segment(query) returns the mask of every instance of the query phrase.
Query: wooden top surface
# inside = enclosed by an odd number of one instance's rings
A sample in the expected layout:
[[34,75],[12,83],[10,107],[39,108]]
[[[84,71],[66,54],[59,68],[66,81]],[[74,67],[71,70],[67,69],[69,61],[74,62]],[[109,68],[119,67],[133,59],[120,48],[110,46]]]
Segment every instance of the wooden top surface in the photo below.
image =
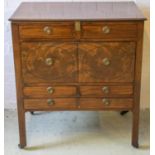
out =
[[10,19],[12,21],[43,21],[72,20],[144,20],[146,19],[138,8],[134,2],[25,2],[20,5]]

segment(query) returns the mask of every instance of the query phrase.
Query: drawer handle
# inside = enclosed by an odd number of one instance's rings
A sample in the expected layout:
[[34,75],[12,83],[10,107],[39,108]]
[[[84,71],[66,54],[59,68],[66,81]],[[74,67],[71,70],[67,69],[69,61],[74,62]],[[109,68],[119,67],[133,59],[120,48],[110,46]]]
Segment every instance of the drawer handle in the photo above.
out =
[[47,102],[48,105],[54,105],[55,104],[54,100],[50,99],[48,99]]
[[110,64],[110,60],[108,58],[104,58],[102,61],[105,66],[109,66]]
[[46,58],[45,63],[48,67],[49,66],[53,65],[53,59],[51,58]]
[[43,29],[43,31],[47,34],[51,34],[51,29],[47,26],[46,25]]
[[47,87],[47,91],[49,94],[53,94],[54,92],[54,88],[50,87]]
[[110,105],[110,101],[107,99],[102,99],[103,104],[107,106]]
[[105,87],[102,87],[103,92],[106,94],[110,93],[109,92],[109,87],[107,86],[103,86]]
[[103,28],[102,26],[102,32],[106,34],[110,33],[110,28],[108,26],[104,26]]

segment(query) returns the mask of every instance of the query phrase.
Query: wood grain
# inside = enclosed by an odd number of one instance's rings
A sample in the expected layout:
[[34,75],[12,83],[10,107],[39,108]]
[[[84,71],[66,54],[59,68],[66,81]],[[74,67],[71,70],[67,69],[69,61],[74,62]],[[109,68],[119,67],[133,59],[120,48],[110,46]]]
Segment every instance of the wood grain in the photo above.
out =
[[[33,39],[37,38],[44,39],[44,38],[49,39],[57,39],[70,38],[70,39],[74,38],[75,33],[74,28],[74,22],[59,22],[51,23],[48,22],[44,23],[32,23],[19,26],[20,38],[25,39],[29,38]],[[50,34],[47,34],[44,30],[45,26],[46,28],[47,26],[50,31]]]
[[[77,88],[74,86],[51,86],[52,85],[45,87],[25,87],[23,90],[25,99],[26,98],[43,98],[58,97],[75,97],[77,93]],[[51,93],[48,92],[48,89],[50,86],[51,88],[53,92]]]
[[[25,83],[29,83],[50,82],[77,82],[77,45],[73,43],[54,43],[48,42],[44,43],[40,42],[34,43],[36,42],[26,43],[26,42],[21,44],[22,56],[22,68],[23,78]],[[53,64],[48,66],[45,62],[47,58],[51,58],[53,62]]]
[[[91,38],[110,39],[114,39],[132,38],[136,38],[137,36],[137,24],[134,22],[108,22],[102,21],[104,22],[82,22],[81,25],[81,38],[87,39]],[[103,32],[103,29],[106,25],[109,28],[110,32],[106,34],[106,33]]]
[[102,110],[109,110],[107,109],[111,110],[126,109],[131,110],[133,105],[133,99],[107,99],[110,103],[109,105],[105,105],[102,100],[104,99],[102,98],[81,98],[80,101],[80,108],[83,109],[91,109],[89,110],[96,108]]
[[[80,89],[81,97],[132,97],[133,93],[133,87],[132,85],[128,86],[111,86],[104,85],[100,86],[80,86]],[[107,87],[108,92],[106,92],[102,89],[105,87]]]
[[[133,147],[138,147],[139,118],[140,100],[140,95],[142,54],[143,32],[143,27],[145,18],[136,6],[134,2],[82,2],[70,3],[63,2],[59,3],[43,2],[23,2],[10,19],[12,22],[12,28],[13,44],[15,67],[16,77],[17,99],[18,115],[20,142],[20,148],[26,147],[25,111],[43,111],[78,110],[76,111],[85,110],[91,111],[102,110],[131,110],[133,114],[132,143]],[[80,22],[80,31],[76,31],[75,24],[76,21]],[[47,87],[53,87],[54,91],[51,95],[47,91]],[[108,93],[102,90],[104,86],[108,87]],[[105,26],[109,28],[109,34],[104,31]],[[50,28],[50,33],[45,32],[45,27]],[[49,58],[52,63],[46,63]],[[54,102],[46,102],[50,99]]]
[[81,98],[79,104],[77,104],[77,99],[73,98],[53,98],[54,104],[55,105],[50,105],[47,103],[47,99],[25,99],[24,102],[24,106],[26,110],[63,110],[98,110],[96,109],[101,110],[124,110],[122,109],[130,110],[132,109],[133,101],[133,100],[129,98],[127,99],[116,99],[112,98],[108,99],[110,103],[109,105],[105,105],[102,100],[104,99],[102,98]]
[[47,110],[66,109],[70,110],[68,109],[75,109],[76,107],[76,103],[77,103],[75,98],[53,98],[54,104],[55,105],[49,105],[47,102],[48,99],[25,99],[24,102],[24,108],[27,110]]
[[19,40],[19,36],[18,25],[12,23],[11,25],[12,31],[12,36],[14,56],[15,71],[16,77],[16,88],[17,100],[18,116],[19,133],[20,144],[19,144],[21,148],[25,147],[26,145],[26,133],[25,116],[25,112],[23,100],[23,94],[22,89],[23,87],[21,69],[22,67],[21,62]]
[[[135,43],[133,42],[101,42],[99,43],[83,43],[79,44],[79,81],[82,82],[133,82],[134,78],[134,71],[135,51]],[[109,59],[110,63],[108,66],[104,66],[103,59],[105,58]]]
[[141,75],[142,63],[142,59],[143,43],[143,38],[144,24],[142,21],[140,24],[139,22],[138,29],[138,39],[136,53],[136,58],[135,71],[135,75],[134,80],[135,78],[134,93],[134,102],[133,113],[133,117],[132,134],[132,145],[137,148],[139,147],[138,139],[139,137],[139,121],[140,105],[140,98],[141,82]]
[[62,3],[56,2],[52,2],[54,3],[48,2],[23,2],[9,20],[14,21],[47,21],[76,20],[108,20],[106,21],[113,20],[144,20],[146,19],[143,15],[139,10],[134,2],[66,2],[60,2]]

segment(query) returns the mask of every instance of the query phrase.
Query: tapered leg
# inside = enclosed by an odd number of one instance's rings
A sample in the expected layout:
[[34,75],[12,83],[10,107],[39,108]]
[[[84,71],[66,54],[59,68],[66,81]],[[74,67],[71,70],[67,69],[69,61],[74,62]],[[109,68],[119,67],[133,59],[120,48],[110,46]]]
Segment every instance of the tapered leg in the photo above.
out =
[[138,39],[136,46],[136,55],[135,70],[134,87],[134,98],[133,111],[132,109],[133,115],[133,119],[132,136],[132,145],[137,148],[139,147],[138,141],[139,135],[139,115],[140,111],[139,113],[140,107],[140,98],[141,82],[141,74],[142,60],[142,56],[143,34],[144,26],[144,22],[140,22],[138,25],[137,29],[138,29],[137,37]]
[[21,112],[20,114],[18,111],[18,117],[19,131],[19,138],[20,142],[18,146],[20,147],[18,148],[24,148],[26,145],[26,133],[25,118],[25,112]]
[[138,109],[134,111],[133,112],[133,119],[132,134],[132,145],[137,148],[139,147],[138,141],[139,135],[139,109]]
[[23,99],[23,86],[21,70],[22,71],[21,65],[22,67],[21,60],[21,55],[20,46],[19,29],[19,25],[15,23],[13,23],[11,24],[12,28],[12,36],[13,40],[14,60],[15,65],[16,79],[16,88],[17,100],[18,116],[19,132],[19,137],[20,141],[19,146],[20,148],[24,148],[26,145],[26,139],[25,122],[25,115]]

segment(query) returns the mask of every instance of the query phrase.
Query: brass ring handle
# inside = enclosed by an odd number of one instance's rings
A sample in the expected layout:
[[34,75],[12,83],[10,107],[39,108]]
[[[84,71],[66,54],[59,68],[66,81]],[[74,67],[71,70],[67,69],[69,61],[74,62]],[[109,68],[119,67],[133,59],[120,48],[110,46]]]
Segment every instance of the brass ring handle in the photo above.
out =
[[109,92],[109,87],[107,86],[103,86],[102,89],[105,94],[108,94]]
[[54,88],[50,87],[47,87],[47,92],[50,94],[54,93]]
[[110,101],[107,99],[102,99],[103,104],[107,106],[110,105]]
[[110,28],[108,26],[104,26],[103,28],[102,26],[102,32],[106,34],[110,33]]
[[105,66],[111,65],[110,64],[110,60],[108,58],[104,58],[102,61]]
[[43,29],[43,31],[47,34],[51,34],[51,28],[50,28],[47,26],[46,25]]
[[47,58],[45,59],[45,63],[48,67],[49,66],[53,65],[53,59],[51,58]]
[[48,105],[54,105],[55,104],[54,100],[50,99],[48,99],[47,102]]

